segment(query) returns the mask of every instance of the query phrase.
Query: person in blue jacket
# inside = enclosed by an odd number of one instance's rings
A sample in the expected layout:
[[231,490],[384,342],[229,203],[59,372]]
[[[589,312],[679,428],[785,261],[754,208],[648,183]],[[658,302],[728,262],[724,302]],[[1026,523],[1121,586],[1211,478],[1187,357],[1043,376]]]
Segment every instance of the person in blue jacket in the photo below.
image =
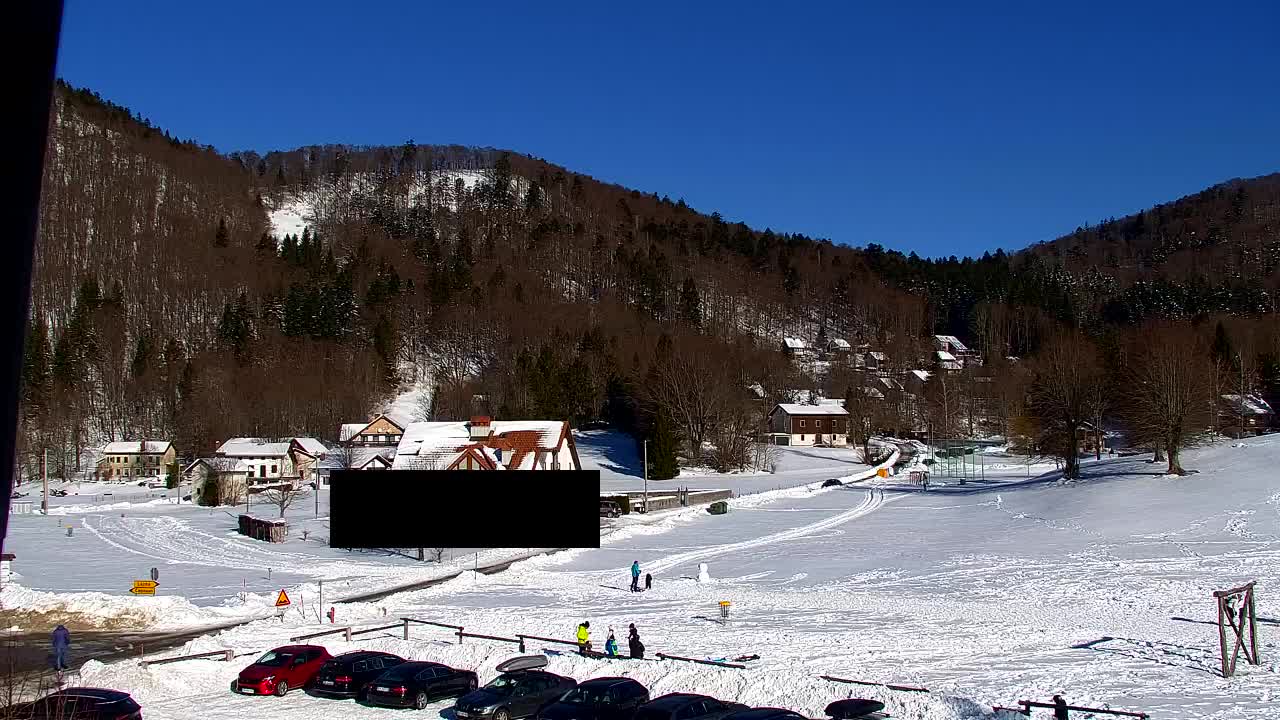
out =
[[640,592],[639,584],[640,568],[638,561],[633,561],[631,568],[632,581],[631,588],[631,592]]
[[605,653],[611,657],[617,656],[617,641],[613,629],[610,627],[608,631],[608,637],[605,644]]
[[55,670],[59,671],[63,671],[67,669],[67,662],[66,658],[70,645],[70,635],[69,631],[65,626],[60,624],[55,629],[52,634],[52,644],[54,652],[54,658]]

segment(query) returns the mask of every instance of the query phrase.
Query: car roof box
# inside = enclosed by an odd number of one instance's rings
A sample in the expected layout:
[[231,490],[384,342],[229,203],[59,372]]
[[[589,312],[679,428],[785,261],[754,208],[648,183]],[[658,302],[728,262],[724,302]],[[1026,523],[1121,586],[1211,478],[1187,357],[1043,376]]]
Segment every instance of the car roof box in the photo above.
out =
[[546,667],[548,663],[547,659],[545,655],[530,655],[516,657],[503,662],[496,666],[496,670],[500,673],[513,672],[538,669]]
[[826,707],[825,713],[836,720],[855,720],[882,711],[885,707],[884,703],[873,700],[853,698],[833,702]]

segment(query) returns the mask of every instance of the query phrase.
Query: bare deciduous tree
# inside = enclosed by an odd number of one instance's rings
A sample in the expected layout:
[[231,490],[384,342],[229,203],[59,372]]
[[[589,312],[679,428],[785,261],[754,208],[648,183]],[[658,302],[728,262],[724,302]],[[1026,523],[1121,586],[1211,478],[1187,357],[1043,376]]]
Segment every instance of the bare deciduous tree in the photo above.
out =
[[691,457],[700,457],[704,442],[708,440],[716,428],[727,408],[730,393],[741,388],[727,387],[722,367],[716,358],[702,348],[691,345],[678,346],[671,356],[655,365],[646,388],[649,400],[669,415],[679,426]]
[[259,496],[268,504],[275,506],[279,511],[279,517],[283,518],[288,508],[307,495],[307,491],[296,488],[291,484],[284,484],[262,491]]
[[1104,378],[1096,348],[1090,340],[1078,331],[1070,331],[1051,339],[1038,356],[1029,393],[1031,415],[1040,422],[1041,448],[1064,461],[1064,477],[1078,478],[1082,426],[1093,419],[1097,387],[1103,384]]
[[1180,475],[1186,474],[1180,463],[1180,452],[1194,443],[1210,429],[1214,420],[1214,405],[1211,397],[1213,368],[1204,341],[1189,327],[1165,326],[1152,329],[1143,336],[1144,347],[1140,349],[1126,374],[1126,388],[1122,415],[1135,440],[1150,443],[1163,450],[1167,460],[1167,473]]

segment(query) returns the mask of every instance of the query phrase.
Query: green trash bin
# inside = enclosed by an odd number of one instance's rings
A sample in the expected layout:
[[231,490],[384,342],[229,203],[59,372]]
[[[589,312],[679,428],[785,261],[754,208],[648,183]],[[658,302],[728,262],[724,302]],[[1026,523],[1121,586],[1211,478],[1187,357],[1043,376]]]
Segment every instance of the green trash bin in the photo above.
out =
[[708,509],[708,513],[715,515],[722,515],[728,513],[728,506],[726,501],[718,501],[717,502],[711,503]]

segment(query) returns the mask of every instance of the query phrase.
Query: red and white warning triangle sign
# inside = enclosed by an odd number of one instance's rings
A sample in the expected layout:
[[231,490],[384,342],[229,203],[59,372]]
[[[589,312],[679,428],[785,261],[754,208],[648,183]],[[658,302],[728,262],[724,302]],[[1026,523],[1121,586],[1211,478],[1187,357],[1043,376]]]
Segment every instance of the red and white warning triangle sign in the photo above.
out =
[[289,606],[291,602],[286,593],[284,589],[281,589],[275,604],[276,607],[282,607]]

